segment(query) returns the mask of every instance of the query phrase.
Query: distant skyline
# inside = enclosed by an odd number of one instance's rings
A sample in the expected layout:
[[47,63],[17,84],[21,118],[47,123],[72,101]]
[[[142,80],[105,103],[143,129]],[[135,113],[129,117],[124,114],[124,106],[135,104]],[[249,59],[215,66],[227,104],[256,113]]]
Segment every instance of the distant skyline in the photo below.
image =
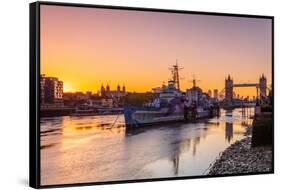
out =
[[[199,80],[198,85],[205,91],[216,89],[220,91],[224,88],[224,80],[229,73],[234,79],[234,83],[258,83],[261,74],[265,74],[268,80],[268,85],[271,85],[271,50],[271,19],[187,14],[134,11],[59,6],[41,5],[41,74],[57,77],[64,82],[64,91],[92,91],[96,93],[100,88],[101,84],[105,85],[109,84],[115,90],[118,84],[126,86],[126,90],[140,92],[151,91],[151,89],[160,86],[172,77],[168,68],[175,64],[177,59],[179,65],[184,68],[180,72],[181,78],[181,91],[191,87],[193,75]],[[256,96],[256,88],[235,88],[235,93],[244,96]]]

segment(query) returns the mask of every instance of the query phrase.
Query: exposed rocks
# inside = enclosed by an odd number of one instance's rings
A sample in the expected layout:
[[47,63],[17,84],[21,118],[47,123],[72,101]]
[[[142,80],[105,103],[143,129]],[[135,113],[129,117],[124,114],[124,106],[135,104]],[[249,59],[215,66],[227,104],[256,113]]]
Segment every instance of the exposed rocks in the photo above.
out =
[[272,171],[272,147],[270,146],[257,147],[251,148],[251,137],[247,137],[236,142],[226,149],[221,155],[214,163],[209,170],[208,175],[215,175],[238,174],[253,173],[262,172],[268,172]]

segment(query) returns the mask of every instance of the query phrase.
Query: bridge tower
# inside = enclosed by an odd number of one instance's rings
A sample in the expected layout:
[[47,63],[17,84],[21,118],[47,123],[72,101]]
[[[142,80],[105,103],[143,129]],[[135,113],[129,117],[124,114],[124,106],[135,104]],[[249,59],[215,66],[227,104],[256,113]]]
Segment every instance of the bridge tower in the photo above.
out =
[[229,74],[228,76],[225,80],[225,100],[228,102],[232,102],[233,98],[233,80],[230,76]]
[[267,80],[265,76],[264,75],[263,73],[259,80],[260,95],[260,99],[261,98],[266,96],[267,84]]

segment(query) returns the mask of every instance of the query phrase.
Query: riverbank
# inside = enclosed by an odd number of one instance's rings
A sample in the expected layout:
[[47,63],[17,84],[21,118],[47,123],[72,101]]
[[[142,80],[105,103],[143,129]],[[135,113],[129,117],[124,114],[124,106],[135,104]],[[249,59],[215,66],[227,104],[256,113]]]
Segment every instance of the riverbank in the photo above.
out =
[[238,174],[256,173],[261,172],[272,172],[272,146],[251,147],[252,136],[247,136],[241,140],[236,142],[226,149],[214,163],[209,170],[208,175],[217,175]]

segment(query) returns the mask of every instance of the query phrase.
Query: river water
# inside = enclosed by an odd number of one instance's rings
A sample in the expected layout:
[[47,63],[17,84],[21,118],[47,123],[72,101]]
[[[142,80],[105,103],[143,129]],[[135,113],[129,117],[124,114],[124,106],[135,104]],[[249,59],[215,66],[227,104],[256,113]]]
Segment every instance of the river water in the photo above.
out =
[[244,133],[247,127],[251,125],[252,121],[249,116],[254,113],[251,109],[246,116],[242,114],[241,109],[236,109],[232,111],[227,111],[222,110],[220,118],[215,118],[199,121],[195,123],[183,123],[167,124],[159,126],[147,127],[135,130],[126,130],[123,115],[73,117],[67,116],[63,117],[41,118],[41,185],[66,184],[137,179],[160,178],[182,176],[192,176],[205,175],[206,170],[219,154],[234,142],[244,137]]

